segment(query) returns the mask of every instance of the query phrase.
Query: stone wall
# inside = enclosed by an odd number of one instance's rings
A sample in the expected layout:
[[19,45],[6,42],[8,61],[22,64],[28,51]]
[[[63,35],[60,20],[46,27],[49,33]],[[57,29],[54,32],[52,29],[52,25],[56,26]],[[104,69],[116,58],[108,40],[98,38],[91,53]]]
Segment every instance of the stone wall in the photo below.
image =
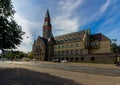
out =
[[110,44],[110,41],[100,41],[100,47],[97,49],[90,49],[90,53],[111,53],[110,46],[111,42]]

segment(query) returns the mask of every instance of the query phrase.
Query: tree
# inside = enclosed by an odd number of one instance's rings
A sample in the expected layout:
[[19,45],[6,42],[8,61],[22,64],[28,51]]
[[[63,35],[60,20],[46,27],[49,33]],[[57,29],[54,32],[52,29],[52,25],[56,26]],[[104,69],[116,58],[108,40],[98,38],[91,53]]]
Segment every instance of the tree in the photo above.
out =
[[21,28],[22,27],[18,25],[14,19],[13,16],[15,12],[15,9],[14,11],[13,6],[11,0],[0,0],[0,50],[4,51],[2,50],[7,49],[17,48],[16,47],[18,44],[19,46],[22,40],[22,36],[24,33]]
[[20,59],[24,57],[25,57],[25,53],[21,52],[18,54],[18,58]]
[[33,57],[33,52],[29,52],[28,54],[28,58],[32,59]]
[[111,46],[111,50],[113,53],[117,53],[117,47],[118,47],[116,43],[112,43]]
[[118,53],[120,53],[120,44],[118,47]]

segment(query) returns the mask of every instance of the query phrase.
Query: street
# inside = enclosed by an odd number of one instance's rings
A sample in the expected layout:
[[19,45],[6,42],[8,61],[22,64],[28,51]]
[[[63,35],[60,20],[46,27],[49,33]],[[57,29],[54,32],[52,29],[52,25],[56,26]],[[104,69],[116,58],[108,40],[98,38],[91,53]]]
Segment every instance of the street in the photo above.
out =
[[77,65],[74,65],[77,63],[70,64],[72,63],[61,63],[47,62],[38,62],[40,61],[32,62],[34,61],[26,62],[17,62],[13,61],[15,62],[7,61],[3,62],[6,63],[11,63],[23,65],[36,67],[43,68],[54,69],[63,70],[77,72],[87,73],[100,75],[104,75],[111,76],[120,77],[120,67],[113,68],[113,66],[110,68],[104,66],[103,68],[102,65],[98,67],[95,67],[95,65],[93,66],[89,66],[89,63],[88,66],[82,66],[81,64]]
[[80,84],[85,85],[120,85],[120,67],[117,67],[111,64],[110,65],[102,64],[94,64],[86,63],[88,64],[84,63],[61,63],[47,62],[37,61],[21,62],[3,61],[5,62],[1,61],[0,62],[0,67],[3,68],[12,68],[16,69],[18,68],[22,68],[37,72],[45,73],[59,77],[69,79],[74,81]]

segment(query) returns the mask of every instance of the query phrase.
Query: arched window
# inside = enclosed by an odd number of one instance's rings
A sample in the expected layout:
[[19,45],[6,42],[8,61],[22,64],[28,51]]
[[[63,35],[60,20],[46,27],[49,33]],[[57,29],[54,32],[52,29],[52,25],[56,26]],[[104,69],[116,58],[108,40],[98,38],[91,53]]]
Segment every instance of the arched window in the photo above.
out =
[[84,57],[81,57],[81,61],[84,61]]
[[95,61],[95,57],[91,57],[91,61]]
[[69,60],[73,61],[73,57]]
[[77,61],[80,59],[77,57],[74,59]]

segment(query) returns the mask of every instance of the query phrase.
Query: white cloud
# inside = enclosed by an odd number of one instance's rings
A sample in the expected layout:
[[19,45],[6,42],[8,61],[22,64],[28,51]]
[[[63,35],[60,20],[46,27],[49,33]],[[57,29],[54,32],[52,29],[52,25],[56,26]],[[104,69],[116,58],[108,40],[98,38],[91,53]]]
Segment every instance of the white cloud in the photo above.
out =
[[107,0],[105,4],[100,8],[100,14],[104,13],[111,3],[111,0]]
[[[67,1],[61,0],[58,5],[58,12],[59,10],[58,15],[55,16],[53,20],[53,26],[54,24],[53,28],[54,26],[53,30],[56,31],[52,34],[56,35],[60,35],[73,32],[77,31],[79,26],[79,20],[78,16],[76,16],[74,15],[74,11],[82,4],[82,0],[75,0],[77,1],[71,0],[65,0]],[[72,14],[74,16],[75,17],[71,18]]]
[[[73,32],[77,31],[79,26],[78,19],[74,18],[75,19],[70,20],[72,19],[68,19],[56,20],[59,22],[53,23],[55,25],[53,31],[54,31],[53,34],[56,35],[60,35]],[[61,18],[63,17],[58,17]]]
[[62,14],[66,17],[70,17],[71,14],[74,14],[75,9],[81,5],[83,1],[84,0],[75,0],[77,1],[72,0],[68,0],[64,1],[66,0],[61,0],[59,3],[59,8],[58,8]]
[[107,9],[112,3],[112,0],[106,0],[106,2],[96,11],[92,17],[93,21],[95,21],[99,20],[99,19],[101,16]]
[[34,32],[38,29],[35,29],[35,27],[39,27],[39,24],[38,23],[34,23],[27,20],[28,19],[22,18],[22,16],[20,14],[16,13],[14,17],[17,22],[21,27],[22,25],[22,29],[25,33],[25,35],[23,35],[23,39],[21,44],[22,45],[18,46],[18,50],[26,52],[28,52],[32,50],[31,48],[32,48],[33,41],[34,39],[32,35],[32,32]]

